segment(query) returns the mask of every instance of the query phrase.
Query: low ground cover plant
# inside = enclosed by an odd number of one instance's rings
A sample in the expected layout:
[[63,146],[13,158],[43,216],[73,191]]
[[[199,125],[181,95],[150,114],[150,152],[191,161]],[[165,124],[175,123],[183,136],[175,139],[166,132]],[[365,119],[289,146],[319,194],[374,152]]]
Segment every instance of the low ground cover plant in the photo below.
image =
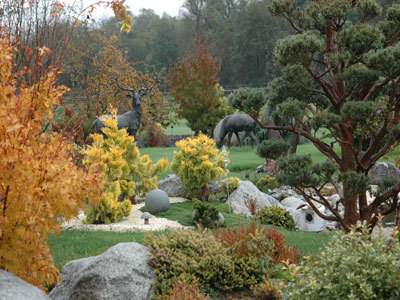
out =
[[174,286],[174,282],[190,283],[194,276],[199,279],[199,284],[209,291],[213,290],[228,291],[244,287],[248,287],[262,277],[265,271],[271,269],[282,260],[288,260],[295,263],[296,255],[296,249],[287,245],[281,234],[275,229],[265,229],[254,223],[248,227],[241,226],[237,229],[229,228],[215,231],[214,233],[209,231],[170,231],[160,236],[156,236],[152,233],[145,236],[144,244],[151,249],[150,264],[154,267],[156,275],[155,290],[157,295],[168,293]]

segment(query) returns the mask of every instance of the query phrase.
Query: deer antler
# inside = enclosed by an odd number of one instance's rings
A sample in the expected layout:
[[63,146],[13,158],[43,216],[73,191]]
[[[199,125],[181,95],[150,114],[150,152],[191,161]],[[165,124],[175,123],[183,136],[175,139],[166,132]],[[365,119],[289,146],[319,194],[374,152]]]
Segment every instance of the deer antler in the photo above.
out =
[[118,78],[116,76],[112,76],[113,79],[117,81],[116,82],[118,86],[121,90],[133,92],[136,90],[134,89],[129,87],[125,88],[120,85],[118,81]]
[[154,76],[154,80],[152,85],[149,87],[144,86],[139,89],[138,91],[141,92],[145,92],[141,95],[146,95],[148,91],[152,90],[152,89],[158,81],[158,77],[156,76]]

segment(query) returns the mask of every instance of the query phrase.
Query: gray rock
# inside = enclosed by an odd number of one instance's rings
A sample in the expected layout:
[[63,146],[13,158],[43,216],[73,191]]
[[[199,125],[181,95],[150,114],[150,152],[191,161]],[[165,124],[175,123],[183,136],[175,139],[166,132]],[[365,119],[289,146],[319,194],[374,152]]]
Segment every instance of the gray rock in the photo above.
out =
[[221,181],[220,180],[218,181],[209,182],[208,185],[207,192],[208,196],[210,194],[216,193],[221,191]]
[[220,211],[219,214],[219,218],[217,222],[216,221],[216,225],[221,226],[223,226],[225,224],[225,220],[224,216]]
[[293,190],[290,188],[286,186],[282,186],[278,188],[277,188],[267,194],[273,197],[279,201],[281,201],[286,198],[289,197],[295,197],[301,199],[303,199],[303,197],[299,195]]
[[251,214],[248,208],[246,207],[245,202],[246,199],[252,199],[250,198],[256,199],[257,202],[256,207],[256,211],[262,207],[267,206],[279,205],[277,206],[282,207],[282,206],[276,199],[266,194],[261,192],[252,182],[248,181],[241,181],[239,186],[229,197],[226,203],[232,207],[234,214],[242,214],[251,217]]
[[392,176],[400,180],[400,170],[393,163],[385,162],[377,162],[371,169],[369,173],[369,175],[372,184],[377,185],[383,177]]
[[[183,189],[183,185],[181,180],[179,176],[175,174],[170,174],[163,180],[159,181],[158,185],[158,189],[162,190],[167,193],[168,197],[177,197],[186,198],[189,196],[188,195],[187,191]],[[207,195],[219,192],[221,188],[221,181],[212,181],[214,182],[209,182],[208,185]]]
[[335,194],[329,197],[327,197],[328,202],[335,208],[336,207],[336,203],[340,200],[340,196],[337,194]]
[[166,192],[169,197],[180,197],[185,198],[187,197],[187,193],[188,192],[183,189],[182,182],[178,175],[174,174],[170,174],[163,180],[159,181],[158,186],[159,189],[164,191],[165,192]]
[[154,294],[152,284],[155,280],[155,275],[153,270],[148,264],[148,256],[150,252],[148,248],[137,243],[121,243],[110,248],[101,255],[72,261],[66,264],[63,268],[61,273],[64,283],[59,282],[50,294],[50,299],[65,300],[82,300],[87,299],[96,300],[151,299]]
[[160,189],[155,189],[151,191],[146,195],[145,205],[146,211],[152,214],[156,214],[155,213],[168,211],[170,204],[168,196],[166,192]]
[[287,197],[280,202],[283,206],[292,208],[296,209],[301,205],[305,204],[306,202],[299,198],[292,196],[288,196],[290,197]]
[[0,270],[0,299],[3,300],[49,300],[49,298],[43,291],[36,287],[26,282],[18,277],[14,274],[10,272],[4,270]]

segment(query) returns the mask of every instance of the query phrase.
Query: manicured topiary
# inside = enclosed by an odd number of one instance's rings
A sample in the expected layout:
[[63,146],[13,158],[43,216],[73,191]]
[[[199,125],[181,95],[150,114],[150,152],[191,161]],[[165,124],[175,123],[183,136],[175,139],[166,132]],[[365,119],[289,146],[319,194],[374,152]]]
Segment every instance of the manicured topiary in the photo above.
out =
[[394,240],[391,247],[387,247],[387,240],[381,237],[370,236],[367,227],[364,225],[359,230],[363,231],[358,233],[354,227],[348,235],[340,231],[332,238],[328,246],[315,257],[307,257],[297,268],[290,268],[293,277],[282,290],[283,299],[299,300],[308,299],[358,299],[362,300],[371,299],[391,300],[400,299],[400,244],[398,239]]
[[283,227],[289,230],[295,230],[296,225],[293,218],[290,214],[289,212],[284,209],[277,206],[272,206],[266,207],[267,206],[263,207],[259,210],[257,212],[256,218],[260,223],[265,224],[271,224],[271,225]]

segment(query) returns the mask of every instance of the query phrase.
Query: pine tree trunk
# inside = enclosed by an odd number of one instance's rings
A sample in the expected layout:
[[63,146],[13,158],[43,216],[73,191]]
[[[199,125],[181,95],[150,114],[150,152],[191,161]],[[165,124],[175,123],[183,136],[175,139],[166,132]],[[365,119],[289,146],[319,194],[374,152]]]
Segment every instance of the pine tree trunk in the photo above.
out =
[[299,140],[299,135],[295,133],[292,133],[290,149],[289,153],[291,154],[295,154],[296,153]]

